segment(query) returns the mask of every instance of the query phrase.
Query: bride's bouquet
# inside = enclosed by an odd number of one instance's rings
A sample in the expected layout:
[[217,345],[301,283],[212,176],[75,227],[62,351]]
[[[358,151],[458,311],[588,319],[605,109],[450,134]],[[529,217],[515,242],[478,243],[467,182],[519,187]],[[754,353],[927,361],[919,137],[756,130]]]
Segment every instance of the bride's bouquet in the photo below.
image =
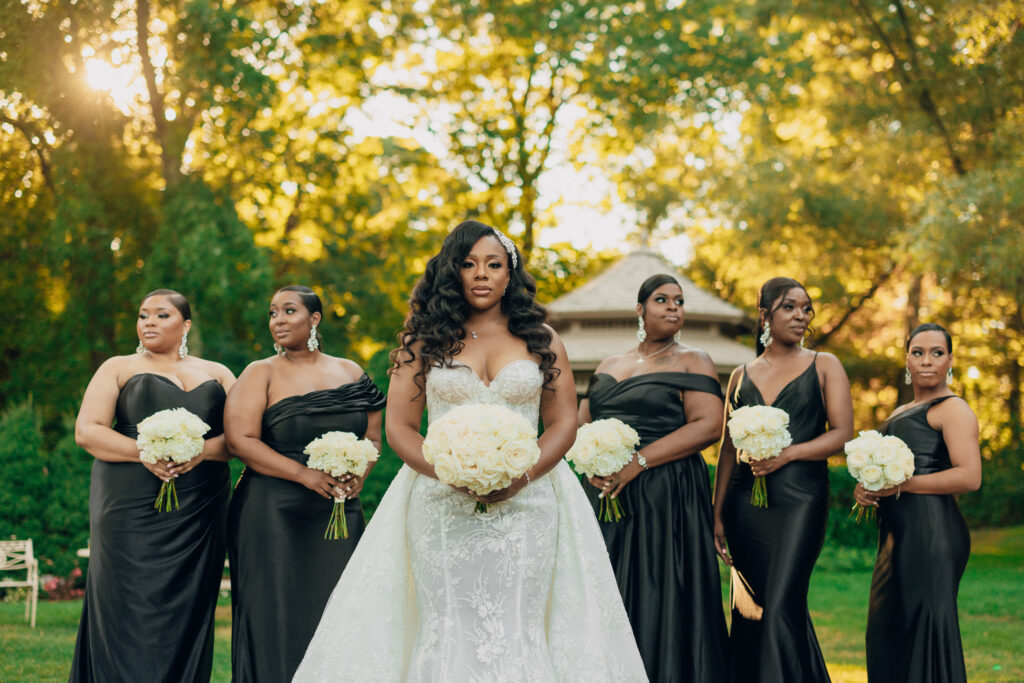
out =
[[[184,408],[173,408],[159,411],[143,419],[138,425],[138,434],[136,444],[140,452],[140,460],[151,465],[163,460],[170,460],[177,463],[189,462],[201,453],[204,443],[203,437],[210,428],[202,419]],[[162,484],[154,505],[158,512],[180,509],[174,479],[172,479]]]
[[[540,451],[537,441],[536,427],[515,412],[502,406],[486,404],[466,404],[454,408],[430,424],[421,450],[427,463],[432,465],[440,482],[457,487],[464,487],[475,494],[486,494],[506,488],[539,461]],[[478,501],[476,507],[477,512],[487,512],[487,505]]]
[[[367,439],[360,439],[350,432],[332,431],[324,434],[307,444],[303,452],[309,456],[306,467],[322,471],[333,477],[338,477],[348,474],[363,476],[370,463],[378,460],[378,451],[372,442]],[[329,521],[324,535],[325,539],[333,540],[348,538],[347,522],[344,509],[345,496],[336,496]]]
[[[745,463],[767,460],[778,456],[784,448],[793,442],[788,430],[789,416],[784,410],[767,406],[745,406],[732,411],[728,423],[729,433],[736,448],[738,461]],[[764,476],[755,478],[750,502],[757,507],[767,508],[767,491]]]
[[[913,475],[915,467],[913,451],[897,436],[884,435],[874,430],[859,432],[858,436],[845,444],[846,462],[850,474],[868,491],[877,491],[902,484]],[[856,519],[859,523],[866,512],[871,517],[875,510],[855,503],[853,509],[856,513]]]
[[[633,455],[640,440],[636,430],[614,417],[595,421],[581,426],[578,430],[575,442],[564,457],[573,464],[575,471],[588,477],[594,476],[607,477],[618,472],[633,459]],[[610,499],[601,493],[600,500],[599,518],[603,521],[619,521],[623,515],[620,502],[616,499]]]

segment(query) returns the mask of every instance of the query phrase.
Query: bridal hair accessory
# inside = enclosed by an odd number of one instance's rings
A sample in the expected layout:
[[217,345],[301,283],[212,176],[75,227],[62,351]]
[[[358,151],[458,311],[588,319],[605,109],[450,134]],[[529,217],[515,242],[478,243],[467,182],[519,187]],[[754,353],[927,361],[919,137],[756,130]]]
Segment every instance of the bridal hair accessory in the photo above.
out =
[[951,367],[947,369],[947,372],[945,380],[947,385],[952,385],[953,381],[953,374],[952,369]]
[[285,351],[283,347],[279,344],[275,342],[273,344],[273,348],[276,354],[280,355],[284,355]]
[[495,235],[505,249],[509,254],[513,269],[518,266],[518,260],[515,246],[512,240],[496,228],[492,228]]
[[908,367],[905,370],[905,384],[907,385],[911,385],[912,383],[912,379],[911,374]]
[[764,325],[763,331],[759,338],[759,340],[763,348],[767,349],[773,341],[771,334],[770,322],[766,319]]
[[185,359],[188,355],[188,349],[187,342],[188,332],[186,331],[182,336],[180,345],[178,349],[178,355],[180,359]]
[[317,325],[313,324],[311,327],[310,335],[307,341],[307,348],[310,352],[315,351],[319,348],[319,341],[317,338]]
[[642,315],[638,317],[638,328],[636,334],[638,341],[642,343],[646,338],[646,333],[645,329]]
[[140,340],[135,350],[137,354],[138,353],[144,353],[146,350],[145,346],[142,344],[141,340]]

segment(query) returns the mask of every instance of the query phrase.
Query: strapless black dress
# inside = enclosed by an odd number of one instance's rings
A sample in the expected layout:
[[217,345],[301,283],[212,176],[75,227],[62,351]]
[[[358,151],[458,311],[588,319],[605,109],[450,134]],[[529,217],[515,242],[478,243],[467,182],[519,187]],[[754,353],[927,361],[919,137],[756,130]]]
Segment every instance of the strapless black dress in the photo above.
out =
[[[733,608],[730,641],[734,676],[737,683],[811,683],[830,680],[808,611],[807,596],[811,574],[824,542],[827,521],[828,473],[826,461],[795,461],[766,476],[768,508],[757,508],[750,503],[754,477],[748,464],[736,463],[723,507],[723,520],[733,565],[750,586],[753,598],[764,609],[760,620],[747,619]],[[772,405],[790,414],[789,430],[794,444],[810,441],[826,431],[827,418],[815,361],[782,390]],[[739,388],[729,399],[732,408],[766,403],[757,388],[744,371]]]
[[[616,523],[599,521],[619,587],[649,679],[657,683],[728,680],[727,633],[722,604],[720,574],[713,542],[711,492],[707,465],[699,453],[642,471],[619,495],[625,517]],[[603,372],[592,377],[588,395],[592,420],[616,418],[633,427],[639,435],[641,449],[686,424],[682,393],[693,390],[722,396],[719,382],[707,376],[680,372],[656,372],[619,380]],[[588,484],[584,485],[597,510],[597,490]]]
[[[879,527],[878,553],[872,580],[866,636],[867,672],[870,683],[963,683],[967,681],[957,608],[958,587],[970,555],[970,538],[968,528],[953,496],[902,493],[899,499],[888,497],[880,499],[878,511]],[[889,420],[882,428],[883,433],[898,436],[915,454],[915,475],[943,471],[951,467],[950,457],[941,433],[928,425],[927,412],[930,407],[950,397],[945,396],[911,408]]]
[[[228,527],[232,596],[232,679],[241,682],[290,682],[319,623],[322,612],[364,529],[364,516],[358,498],[346,500],[345,509],[349,539],[325,540],[324,535],[334,503],[298,483],[260,474],[250,468],[242,473],[230,503]],[[262,440],[278,453],[303,463],[309,459],[302,451],[309,442],[329,431],[348,431],[362,438],[367,428],[367,412],[382,410],[386,399],[366,374],[358,381],[335,388],[286,398],[268,407],[262,418]]]
[[[90,491],[90,554],[82,614],[69,681],[152,681],[157,682],[210,681],[214,633],[214,615],[225,558],[225,523],[229,486],[228,464],[207,460],[175,481],[180,509],[159,513],[153,507],[162,482],[140,463],[108,462],[97,459],[93,461]],[[135,439],[139,421],[163,409],[185,407],[211,426],[206,439],[223,433],[224,388],[212,379],[186,392],[164,376],[146,373],[129,377],[117,399],[114,430]]]

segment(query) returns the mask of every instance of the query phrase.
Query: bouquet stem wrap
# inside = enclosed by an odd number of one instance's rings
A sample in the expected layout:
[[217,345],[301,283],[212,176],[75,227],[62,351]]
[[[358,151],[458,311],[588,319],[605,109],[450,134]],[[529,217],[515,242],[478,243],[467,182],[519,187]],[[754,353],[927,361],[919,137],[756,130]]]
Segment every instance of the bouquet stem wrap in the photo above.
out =
[[[332,431],[324,434],[310,442],[303,450],[309,457],[306,466],[312,469],[323,471],[333,477],[339,477],[348,474],[362,477],[371,463],[377,460],[378,452],[373,443],[367,439],[360,439],[350,432]],[[334,499],[331,514],[324,535],[325,540],[335,540],[349,538],[345,510],[345,496],[339,496]]]
[[[136,442],[142,462],[153,464],[165,460],[177,463],[189,462],[201,453],[204,443],[203,437],[210,428],[202,419],[184,408],[173,408],[159,411],[143,419],[138,425],[138,435]],[[159,513],[180,509],[174,480],[163,482],[153,506]]]

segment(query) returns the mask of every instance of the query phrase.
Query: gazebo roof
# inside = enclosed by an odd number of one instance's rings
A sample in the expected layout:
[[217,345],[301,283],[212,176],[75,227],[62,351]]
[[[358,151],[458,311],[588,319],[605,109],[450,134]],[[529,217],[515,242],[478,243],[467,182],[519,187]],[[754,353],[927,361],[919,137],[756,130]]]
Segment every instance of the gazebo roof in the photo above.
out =
[[641,284],[650,276],[661,273],[669,273],[677,278],[683,291],[685,303],[685,313],[688,318],[729,323],[742,323],[748,318],[741,309],[700,288],[691,280],[679,272],[670,262],[648,247],[641,247],[627,255],[593,279],[546,305],[553,322],[565,321],[573,319],[634,317],[636,313],[636,294]]

